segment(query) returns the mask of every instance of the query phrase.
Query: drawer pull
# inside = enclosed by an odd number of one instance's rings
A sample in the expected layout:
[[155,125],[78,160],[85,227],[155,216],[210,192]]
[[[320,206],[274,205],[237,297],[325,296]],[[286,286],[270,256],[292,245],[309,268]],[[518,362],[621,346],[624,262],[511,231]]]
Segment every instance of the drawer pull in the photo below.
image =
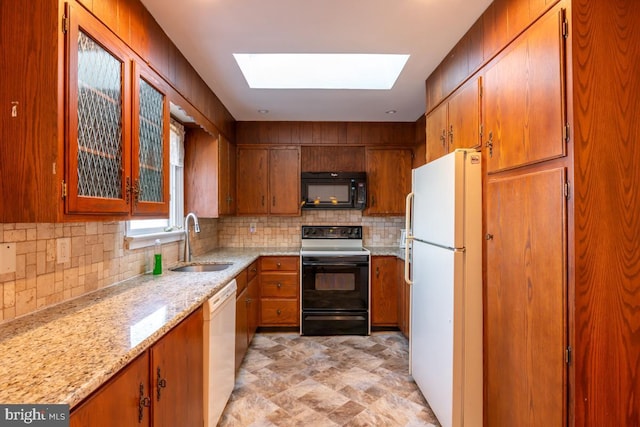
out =
[[278,284],[277,282],[277,288],[281,288],[282,286],[283,285],[279,282]]
[[276,311],[277,315],[281,315],[281,309],[277,309]]
[[277,267],[280,268],[281,267],[281,263],[279,262],[277,262]]

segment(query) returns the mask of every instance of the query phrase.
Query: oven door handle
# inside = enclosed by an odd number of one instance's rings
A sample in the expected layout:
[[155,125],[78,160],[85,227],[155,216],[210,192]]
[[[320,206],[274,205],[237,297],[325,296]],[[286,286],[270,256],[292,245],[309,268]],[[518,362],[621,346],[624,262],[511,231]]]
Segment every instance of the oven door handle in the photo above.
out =
[[343,267],[362,267],[362,266],[366,267],[369,265],[366,263],[359,263],[337,262],[333,262],[329,261],[331,262],[303,262],[303,267],[308,266],[325,266],[332,267],[336,266]]

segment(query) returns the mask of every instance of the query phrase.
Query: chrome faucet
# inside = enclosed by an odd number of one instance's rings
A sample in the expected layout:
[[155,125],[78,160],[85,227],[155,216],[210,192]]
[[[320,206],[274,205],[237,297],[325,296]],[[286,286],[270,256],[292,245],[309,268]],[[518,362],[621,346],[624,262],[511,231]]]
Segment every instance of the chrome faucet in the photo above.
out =
[[184,223],[185,240],[184,255],[184,262],[191,262],[191,258],[192,254],[190,245],[189,228],[188,229],[189,218],[192,218],[194,223],[194,230],[196,233],[200,233],[200,229],[198,219],[195,213],[191,212],[185,216]]

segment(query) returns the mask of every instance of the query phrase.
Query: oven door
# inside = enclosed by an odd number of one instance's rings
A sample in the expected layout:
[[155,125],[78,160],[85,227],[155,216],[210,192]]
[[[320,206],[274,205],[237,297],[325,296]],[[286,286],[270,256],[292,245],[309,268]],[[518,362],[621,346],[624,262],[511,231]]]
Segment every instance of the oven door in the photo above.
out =
[[360,312],[369,310],[369,255],[351,255],[347,256],[333,255],[322,256],[302,255],[302,311],[331,312],[335,313],[355,311]]

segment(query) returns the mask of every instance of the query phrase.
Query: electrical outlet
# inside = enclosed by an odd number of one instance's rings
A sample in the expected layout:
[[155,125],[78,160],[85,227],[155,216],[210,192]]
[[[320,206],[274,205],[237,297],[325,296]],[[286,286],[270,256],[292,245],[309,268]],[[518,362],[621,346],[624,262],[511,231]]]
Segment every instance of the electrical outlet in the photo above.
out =
[[71,252],[71,238],[61,238],[57,239],[56,244],[56,260],[57,264],[70,262]]
[[11,273],[16,271],[16,243],[0,243],[0,274]]
[[250,222],[250,226],[249,229],[250,233],[255,233],[257,229],[257,227],[256,223],[252,222],[251,224]]

